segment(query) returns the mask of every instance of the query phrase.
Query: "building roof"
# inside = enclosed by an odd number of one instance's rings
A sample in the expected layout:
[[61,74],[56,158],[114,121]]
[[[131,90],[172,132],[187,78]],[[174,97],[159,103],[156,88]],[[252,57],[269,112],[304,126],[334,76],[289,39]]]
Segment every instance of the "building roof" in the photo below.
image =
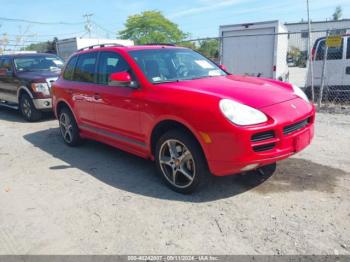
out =
[[[311,21],[311,24],[326,23],[334,23],[345,22],[349,22],[350,24],[350,19],[342,19],[340,20],[331,20],[315,21]],[[291,25],[299,25],[308,24],[308,21],[302,21],[304,22],[299,22],[285,23],[286,26]]]

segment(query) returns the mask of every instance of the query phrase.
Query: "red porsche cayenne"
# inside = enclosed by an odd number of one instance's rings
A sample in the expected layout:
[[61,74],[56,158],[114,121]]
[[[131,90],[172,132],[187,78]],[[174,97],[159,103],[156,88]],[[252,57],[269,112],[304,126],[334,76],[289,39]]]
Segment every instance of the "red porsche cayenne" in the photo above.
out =
[[189,49],[164,45],[135,46],[131,47],[101,45],[80,50],[71,56],[61,76],[53,85],[53,107],[59,122],[61,134],[68,145],[75,146],[84,138],[98,140],[144,158],[155,160],[157,170],[167,185],[177,192],[190,193],[205,182],[208,175],[223,176],[259,169],[265,172],[273,173],[277,162],[298,152],[310,144],[314,134],[315,109],[301,89],[288,83],[266,79],[232,75],[201,55]]

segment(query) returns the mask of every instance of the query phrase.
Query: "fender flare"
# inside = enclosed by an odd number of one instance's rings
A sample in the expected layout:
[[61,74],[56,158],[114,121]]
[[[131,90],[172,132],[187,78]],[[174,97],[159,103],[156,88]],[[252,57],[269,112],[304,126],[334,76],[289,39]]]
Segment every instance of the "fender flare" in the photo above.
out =
[[56,101],[53,105],[53,110],[56,117],[58,120],[57,109],[58,104],[62,102],[63,103],[67,106],[72,113],[79,127],[79,122],[77,117],[74,111],[69,103],[64,99],[60,99]]
[[17,99],[19,104],[20,94],[22,91],[23,91],[27,93],[30,97],[31,99],[35,99],[34,98],[32,94],[27,86],[23,86],[23,85],[19,87],[17,91]]
[[161,115],[163,116],[157,118],[153,123],[153,124],[149,129],[147,133],[150,135],[146,138],[146,142],[148,147],[151,153],[151,135],[155,127],[160,123],[164,121],[173,121],[178,123],[182,125],[188,129],[196,139],[201,147],[206,157],[207,155],[207,149],[205,144],[203,140],[200,135],[196,131],[196,129],[191,126],[187,121],[182,118],[171,116],[173,115]]

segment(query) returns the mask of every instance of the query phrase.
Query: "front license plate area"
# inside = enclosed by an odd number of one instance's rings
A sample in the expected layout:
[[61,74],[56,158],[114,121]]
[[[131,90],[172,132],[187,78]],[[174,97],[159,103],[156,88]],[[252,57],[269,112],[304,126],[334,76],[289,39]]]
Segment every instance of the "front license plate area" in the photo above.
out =
[[307,130],[306,131],[294,138],[294,146],[295,152],[298,152],[302,150],[307,146],[310,144],[310,132],[311,131]]

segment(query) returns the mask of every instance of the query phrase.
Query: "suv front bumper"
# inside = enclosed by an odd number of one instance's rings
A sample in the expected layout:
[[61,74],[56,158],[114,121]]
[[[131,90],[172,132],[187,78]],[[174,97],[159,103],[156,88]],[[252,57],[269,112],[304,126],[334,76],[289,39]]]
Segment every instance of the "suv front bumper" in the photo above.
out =
[[36,109],[41,110],[52,110],[52,100],[51,98],[48,98],[44,99],[33,99],[33,102]]

